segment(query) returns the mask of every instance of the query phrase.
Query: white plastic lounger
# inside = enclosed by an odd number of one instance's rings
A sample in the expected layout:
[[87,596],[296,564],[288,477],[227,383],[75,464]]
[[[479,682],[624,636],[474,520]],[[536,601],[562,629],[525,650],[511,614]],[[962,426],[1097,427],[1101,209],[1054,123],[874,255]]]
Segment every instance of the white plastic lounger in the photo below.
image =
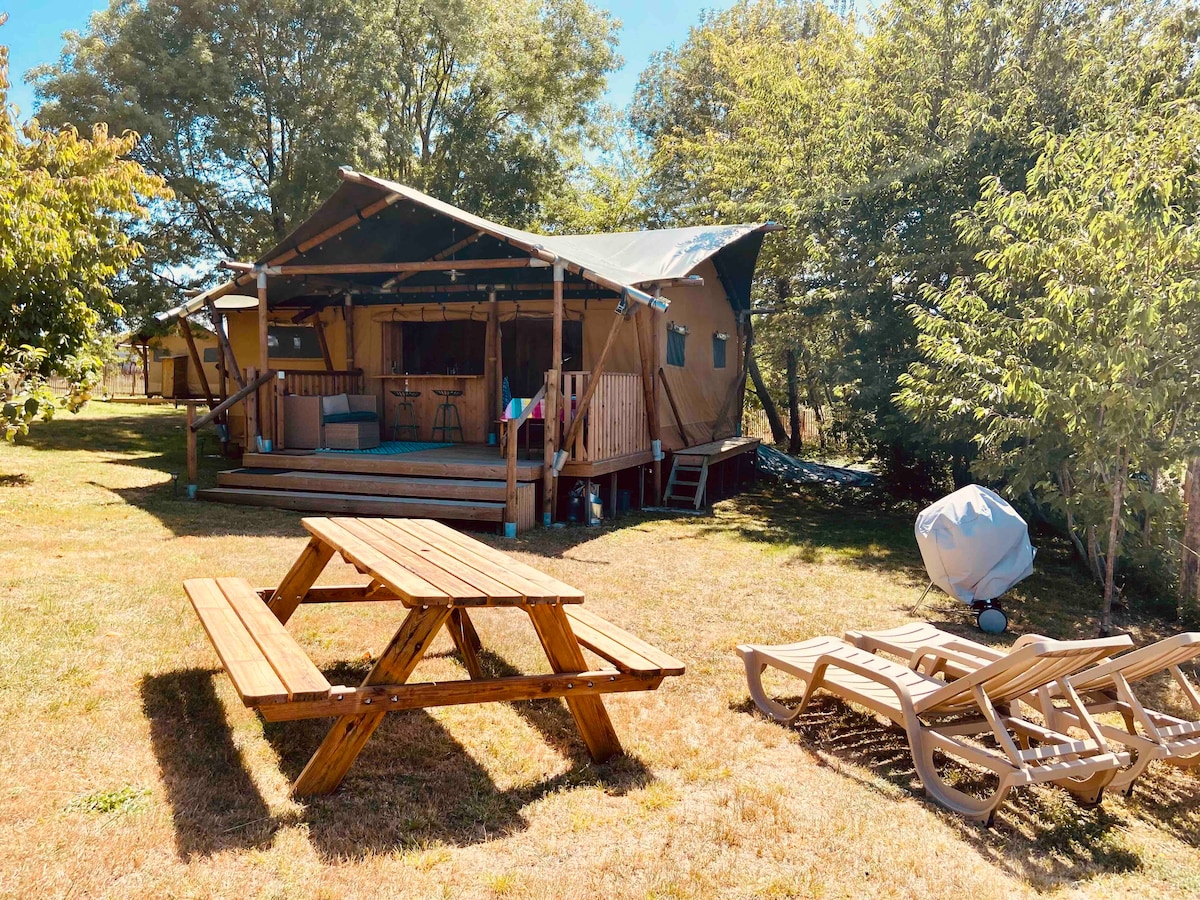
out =
[[[990,826],[996,809],[1013,787],[1051,782],[1065,787],[1086,803],[1097,803],[1120,767],[1129,763],[1129,753],[1112,753],[1092,718],[1069,686],[1064,695],[1088,737],[1078,740],[1014,715],[1011,706],[1021,697],[1078,672],[1130,644],[1128,638],[1065,642],[1042,639],[947,683],[832,637],[822,637],[795,644],[779,646],[742,645],[737,648],[744,661],[751,696],[762,711],[781,723],[791,722],[807,705],[816,690],[823,689],[846,701],[862,705],[905,728],[917,773],[929,794],[939,803],[967,817]],[[999,781],[993,791],[982,799],[950,786],[938,772],[934,757],[936,752],[990,770]],[[766,696],[761,675],[769,665],[803,680],[806,690],[794,710]],[[999,750],[964,739],[973,736],[993,736]]]
[[[1200,631],[1180,634],[1101,662],[1067,679],[1093,716],[1111,712],[1120,714],[1125,724],[1125,730],[1098,721],[1103,736],[1134,751],[1133,763],[1114,777],[1110,787],[1129,794],[1136,780],[1155,759],[1179,767],[1200,766],[1200,692],[1179,667],[1200,658]],[[921,623],[878,632],[847,632],[845,640],[872,653],[884,652],[908,659],[911,666],[928,674],[944,673],[948,677],[957,677],[1005,654],[1000,651]],[[1165,671],[1170,672],[1192,709],[1192,721],[1145,707],[1130,686]],[[1051,684],[1036,695],[1022,698],[1040,711],[1052,729],[1080,727],[1073,712],[1052,702],[1063,698],[1060,687]],[[1042,638],[1025,635],[1014,644],[1014,650]]]

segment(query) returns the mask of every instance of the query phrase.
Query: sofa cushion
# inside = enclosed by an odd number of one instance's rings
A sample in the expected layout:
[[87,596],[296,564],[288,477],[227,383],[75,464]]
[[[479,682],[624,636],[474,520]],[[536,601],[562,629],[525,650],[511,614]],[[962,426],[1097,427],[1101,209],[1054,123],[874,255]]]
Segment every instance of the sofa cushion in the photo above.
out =
[[331,395],[322,397],[322,411],[327,422],[331,415],[344,414],[351,413],[348,395],[344,393],[336,395]]
[[364,422],[374,422],[378,421],[378,417],[375,412],[367,411],[352,411],[347,412],[328,414],[323,415],[325,424]]

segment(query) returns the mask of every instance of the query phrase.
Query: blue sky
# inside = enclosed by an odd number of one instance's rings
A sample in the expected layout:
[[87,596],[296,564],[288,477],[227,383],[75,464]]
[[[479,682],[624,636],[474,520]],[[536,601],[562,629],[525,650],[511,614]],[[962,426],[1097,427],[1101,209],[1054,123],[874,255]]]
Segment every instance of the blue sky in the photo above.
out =
[[[608,100],[622,107],[631,99],[639,76],[653,52],[682,42],[704,9],[724,9],[732,5],[733,0],[603,0],[592,0],[595,5],[609,9],[623,24],[618,50],[625,59],[624,67],[610,76]],[[23,115],[28,115],[33,109],[33,91],[23,83],[24,74],[32,67],[57,60],[62,47],[61,34],[66,30],[84,30],[91,12],[108,6],[105,0],[7,0],[0,8],[9,11],[9,21],[0,31],[0,42],[10,47],[10,101],[19,107]]]

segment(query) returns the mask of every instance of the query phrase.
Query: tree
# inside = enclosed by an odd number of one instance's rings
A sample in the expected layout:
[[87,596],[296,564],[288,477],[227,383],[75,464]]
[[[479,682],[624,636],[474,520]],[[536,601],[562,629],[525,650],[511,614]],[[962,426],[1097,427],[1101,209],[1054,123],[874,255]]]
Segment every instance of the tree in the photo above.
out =
[[[964,243],[981,247],[982,273],[952,279],[946,287],[926,286],[922,303],[912,305],[922,358],[901,380],[900,405],[916,417],[959,437],[967,432],[980,453],[974,468],[981,477],[1004,481],[1015,495],[1030,491],[1064,515],[1070,537],[1104,583],[1101,630],[1109,631],[1123,534],[1177,503],[1184,462],[1200,442],[1200,362],[1193,339],[1200,325],[1200,170],[1194,149],[1200,110],[1194,101],[1168,100],[1115,116],[1105,127],[1085,126],[1063,137],[1043,128],[1033,138],[1040,155],[1019,190],[1010,190],[996,177],[986,180],[982,201],[958,222]],[[1157,482],[1167,473],[1176,480],[1174,491],[1164,493]]]
[[100,327],[111,325],[122,313],[113,296],[114,285],[138,257],[141,249],[126,227],[147,215],[145,201],[169,197],[162,183],[127,158],[137,139],[135,134],[112,139],[104,126],[95,126],[90,139],[81,138],[74,129],[46,130],[33,121],[19,126],[8,104],[7,48],[0,45],[0,403],[0,431],[9,441],[38,415],[49,419],[57,405],[47,386],[47,376],[57,371],[74,386],[68,405],[75,409],[84,401],[98,362],[92,350]]
[[[233,0],[221,3],[194,3],[177,0],[114,0],[108,9],[93,16],[86,33],[68,34],[60,63],[34,71],[42,120],[60,125],[105,121],[114,130],[140,133],[133,157],[173,188],[174,200],[160,204],[140,237],[148,252],[123,293],[134,319],[178,301],[178,289],[210,278],[218,257],[254,258],[274,244],[327,193],[334,168],[346,164],[396,178],[489,216],[520,223],[532,219],[588,139],[589,114],[615,61],[613,20],[579,0],[464,3],[460,0],[400,0],[385,5],[364,0]],[[198,273],[177,285],[180,271]]]

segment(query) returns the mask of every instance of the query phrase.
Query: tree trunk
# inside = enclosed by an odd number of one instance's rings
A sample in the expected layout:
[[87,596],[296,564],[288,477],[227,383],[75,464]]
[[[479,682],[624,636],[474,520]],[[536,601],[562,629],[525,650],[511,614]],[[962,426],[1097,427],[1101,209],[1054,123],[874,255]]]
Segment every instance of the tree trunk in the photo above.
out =
[[1110,519],[1104,582],[1104,592],[1100,631],[1102,636],[1107,636],[1111,631],[1112,623],[1111,618],[1112,608],[1115,592],[1115,564],[1119,552],[1118,543],[1120,536],[1121,515],[1126,474],[1125,449],[1121,448],[1117,455],[1117,463],[1111,490],[1112,500],[1112,508]]
[[1185,510],[1179,595],[1179,614],[1189,620],[1200,618],[1200,456],[1195,456],[1188,463],[1184,492]]
[[762,404],[772,431],[772,439],[774,443],[779,444],[786,442],[788,438],[787,433],[777,409],[764,384],[755,359],[752,355],[749,359],[749,373],[754,384],[756,393]]
[[801,420],[799,402],[797,367],[797,355],[794,349],[788,349],[786,356],[787,376],[787,387],[790,433],[788,452],[793,455],[798,455],[801,451]]

